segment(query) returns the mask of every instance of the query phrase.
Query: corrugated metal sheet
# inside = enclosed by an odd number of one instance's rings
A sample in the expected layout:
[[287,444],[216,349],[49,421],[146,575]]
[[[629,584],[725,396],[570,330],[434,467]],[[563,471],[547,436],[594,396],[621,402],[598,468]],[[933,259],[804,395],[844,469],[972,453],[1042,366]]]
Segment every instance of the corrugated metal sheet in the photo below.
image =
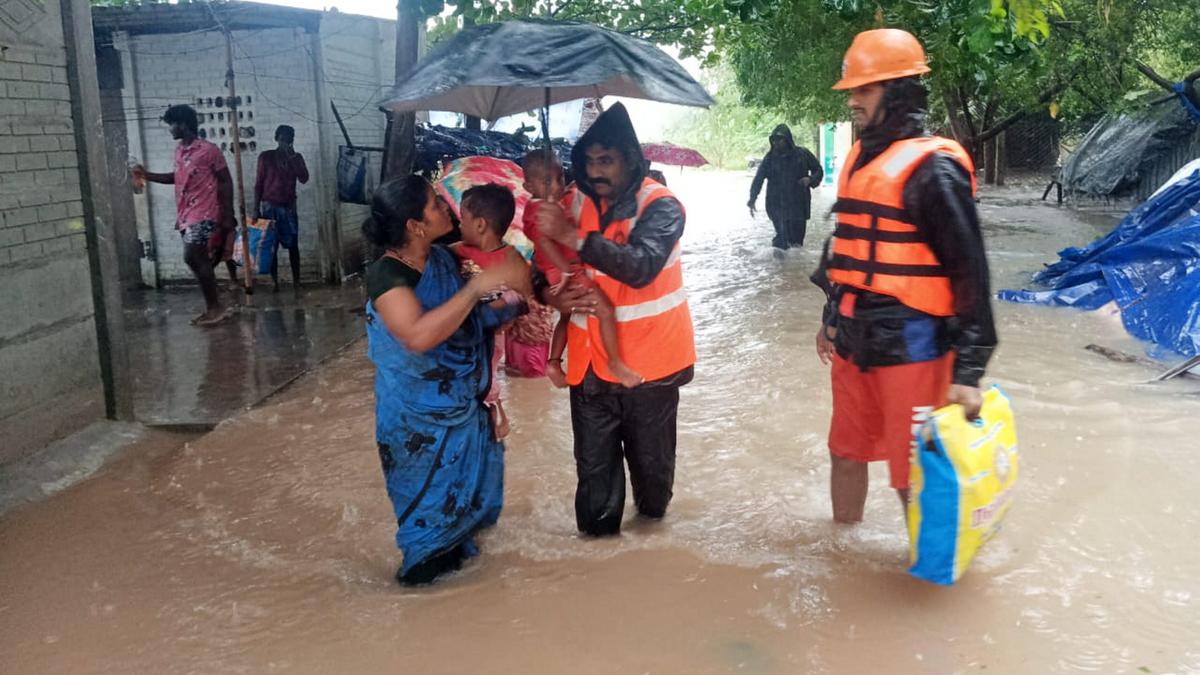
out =
[[1200,127],[1197,128],[1188,139],[1184,139],[1169,151],[1163,154],[1142,177],[1138,184],[1134,194],[1135,200],[1139,203],[1145,200],[1178,170],[1188,163],[1200,157]]

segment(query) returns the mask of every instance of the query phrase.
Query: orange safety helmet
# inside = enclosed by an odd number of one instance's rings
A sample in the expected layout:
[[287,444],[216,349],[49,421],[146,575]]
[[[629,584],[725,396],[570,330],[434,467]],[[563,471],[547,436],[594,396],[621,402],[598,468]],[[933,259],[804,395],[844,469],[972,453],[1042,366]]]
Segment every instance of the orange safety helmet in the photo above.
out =
[[855,38],[844,56],[842,78],[832,88],[836,90],[846,90],[877,82],[919,75],[930,72],[923,47],[916,37],[904,30],[886,28],[861,32]]

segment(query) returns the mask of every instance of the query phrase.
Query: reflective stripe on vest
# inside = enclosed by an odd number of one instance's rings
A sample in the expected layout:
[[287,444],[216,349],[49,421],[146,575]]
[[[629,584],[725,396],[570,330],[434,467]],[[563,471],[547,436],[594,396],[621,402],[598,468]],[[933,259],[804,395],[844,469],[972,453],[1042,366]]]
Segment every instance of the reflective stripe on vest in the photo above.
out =
[[958,161],[970,175],[973,194],[975,190],[974,165],[965,150],[955,141],[937,137],[921,137],[896,141],[879,156],[855,172],[851,170],[861,152],[861,143],[855,143],[839,179],[838,199],[832,209],[839,215],[831,246],[827,274],[831,282],[892,296],[911,308],[937,316],[953,315],[953,297],[944,267],[925,241],[903,203],[904,189],[915,170],[931,155],[940,152]]
[[[619,343],[625,363],[649,382],[668,376],[695,364],[695,353],[693,331],[682,274],[681,245],[676,242],[663,268],[651,282],[642,288],[633,288],[587,265],[583,269],[613,305]],[[573,314],[568,327],[567,380],[571,385],[579,384],[590,366],[602,380],[617,382],[610,371],[599,328],[599,320],[592,316]],[[637,209],[635,218],[611,222],[603,233],[604,238],[625,245],[646,208],[657,199],[673,196],[671,192],[659,183],[646,179],[636,195]],[[594,200],[571,197],[570,202],[582,238],[600,230],[600,216]]]

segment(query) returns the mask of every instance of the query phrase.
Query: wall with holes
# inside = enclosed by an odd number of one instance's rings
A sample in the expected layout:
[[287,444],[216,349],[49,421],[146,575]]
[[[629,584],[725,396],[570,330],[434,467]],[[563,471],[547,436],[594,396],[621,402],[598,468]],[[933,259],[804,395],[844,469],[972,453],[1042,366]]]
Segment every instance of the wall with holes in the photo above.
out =
[[[360,256],[357,231],[363,217],[358,208],[337,206],[335,172],[337,145],[344,142],[328,105],[331,99],[337,104],[357,145],[382,145],[384,120],[376,107],[392,78],[393,22],[331,13],[324,16],[318,36],[307,34],[300,28],[233,31],[234,70],[240,104],[235,111],[227,101],[225,39],[219,32],[117,36],[113,45],[120,51],[126,75],[122,85],[123,110],[126,117],[131,159],[143,162],[152,172],[172,171],[175,142],[159,118],[168,105],[186,102],[199,112],[201,135],[222,148],[232,174],[236,175],[229,116],[236,114],[241,131],[243,180],[248,213],[251,209],[258,155],[276,146],[272,136],[277,125],[288,124],[296,129],[295,149],[304,156],[312,178],[298,189],[302,281],[317,281],[354,268]],[[182,245],[176,229],[173,187],[153,184],[135,206],[142,212],[144,238],[149,238],[158,280],[168,282],[192,279],[182,259]],[[285,253],[279,267],[281,280],[289,279]]]

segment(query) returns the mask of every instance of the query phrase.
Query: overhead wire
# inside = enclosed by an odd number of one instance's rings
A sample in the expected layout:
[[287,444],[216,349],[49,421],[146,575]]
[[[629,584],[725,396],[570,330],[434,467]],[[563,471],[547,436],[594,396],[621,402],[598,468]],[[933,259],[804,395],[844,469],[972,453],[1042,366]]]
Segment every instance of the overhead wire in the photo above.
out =
[[[315,83],[316,77],[301,77],[260,73],[256,59],[265,58],[302,49],[317,64],[320,71],[320,81],[330,88],[352,87],[370,91],[361,106],[349,114],[341,117],[343,122],[360,116],[376,101],[375,94],[393,85],[348,78],[331,81],[325,71],[325,64],[317,59],[308,45],[302,44],[273,52],[252,55],[243,43],[249,37],[263,33],[269,29],[261,29],[236,38],[213,9],[210,3],[205,2],[216,25],[173,35],[184,36],[215,31],[227,32],[231,42],[249,65],[252,85],[257,94],[272,105],[312,124],[329,126],[337,124],[336,120],[320,121],[283,103],[269,93],[259,78]],[[159,106],[139,104],[146,99],[174,102],[179,98],[160,96],[138,96],[139,103],[131,107],[124,107],[121,111],[140,113],[137,117],[124,117],[124,121],[139,121],[158,120],[159,116],[143,116],[151,110],[157,110]],[[194,49],[187,49],[168,52],[150,52],[131,48],[134,55],[164,56],[179,56],[222,47],[221,43]],[[344,27],[323,36],[329,38],[350,31],[353,25],[349,23]],[[234,76],[248,74],[234,70]],[[105,121],[118,121],[113,118],[106,118]],[[249,8],[237,8],[238,12]]]

